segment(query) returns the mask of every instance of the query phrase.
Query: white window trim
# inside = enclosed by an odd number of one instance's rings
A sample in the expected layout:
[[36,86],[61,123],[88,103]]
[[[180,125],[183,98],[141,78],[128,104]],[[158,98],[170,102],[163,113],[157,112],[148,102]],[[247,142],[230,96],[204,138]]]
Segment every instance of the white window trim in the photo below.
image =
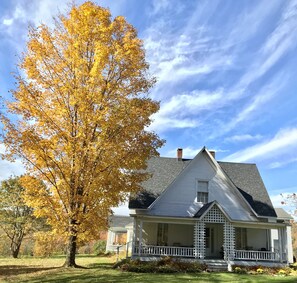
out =
[[[196,179],[196,203],[205,204],[209,202],[209,180],[203,179]],[[198,192],[203,193],[207,193],[207,201],[205,202],[198,201]],[[199,182],[203,182],[207,183],[207,187],[206,191],[204,190],[199,190]]]

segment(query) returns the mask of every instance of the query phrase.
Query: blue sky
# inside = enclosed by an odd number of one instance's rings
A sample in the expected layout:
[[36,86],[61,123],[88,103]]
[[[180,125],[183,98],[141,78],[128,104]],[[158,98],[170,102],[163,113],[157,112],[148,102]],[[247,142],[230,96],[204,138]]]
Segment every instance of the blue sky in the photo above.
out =
[[[183,147],[185,157],[194,157],[203,146],[216,151],[217,160],[257,163],[265,184],[275,205],[280,206],[280,193],[288,193],[297,192],[297,82],[296,77],[297,55],[297,1],[267,0],[216,1],[190,0],[116,0],[112,1],[94,1],[100,5],[110,8],[113,16],[122,15],[138,29],[139,37],[143,39],[152,73],[157,77],[158,82],[150,94],[155,99],[161,101],[161,110],[153,116],[154,122],[150,127],[168,142],[160,151],[161,156],[175,156],[177,147]],[[15,71],[18,58],[25,47],[28,25],[38,25],[42,22],[51,25],[53,16],[67,9],[69,1],[57,0],[1,0],[0,5],[0,94],[5,97],[9,96],[8,90],[15,87],[11,72]],[[12,164],[5,161],[0,161],[1,179],[22,172],[20,162]],[[78,5],[84,1],[75,1]],[[5,149],[0,144],[0,151]]]

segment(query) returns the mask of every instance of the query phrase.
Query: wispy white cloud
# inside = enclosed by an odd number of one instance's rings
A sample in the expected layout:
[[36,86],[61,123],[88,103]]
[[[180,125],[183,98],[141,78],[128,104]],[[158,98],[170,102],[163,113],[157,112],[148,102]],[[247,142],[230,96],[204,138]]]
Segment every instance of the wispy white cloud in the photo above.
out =
[[[237,107],[238,108],[237,112],[234,116],[230,121],[223,121],[223,125],[215,132],[211,136],[211,138],[216,138],[225,134],[236,128],[240,124],[244,122],[250,122],[258,118],[258,114],[263,113],[263,107],[278,94],[283,87],[285,82],[287,78],[281,73],[270,79],[273,81],[265,85],[257,92],[253,95],[245,105]],[[223,103],[221,103],[221,107],[233,100],[233,96],[225,98]]]
[[258,54],[257,53],[256,59],[248,70],[241,79],[237,86],[238,89],[245,88],[259,78],[268,72],[289,50],[296,46],[297,42],[297,1],[288,1],[286,7],[283,12],[281,17],[276,27],[272,32],[267,38]]
[[232,142],[234,143],[248,141],[254,141],[259,140],[263,138],[263,136],[258,134],[259,135],[244,134],[242,135],[235,135],[228,137],[223,140],[226,142]]
[[272,162],[269,166],[270,169],[274,169],[283,167],[293,163],[297,163],[297,157],[293,158]]
[[[0,181],[2,181],[9,178],[11,176],[18,176],[25,173],[25,169],[20,159],[16,159],[15,162],[11,162],[7,160],[1,160],[0,163],[0,170],[1,174],[0,177]],[[5,152],[5,148],[4,144],[0,143],[0,154],[4,154]]]
[[281,130],[271,139],[239,151],[228,156],[223,159],[227,161],[240,162],[244,162],[253,160],[254,161],[260,159],[262,160],[267,159],[272,159],[282,156],[283,158],[284,154],[292,154],[292,152],[296,152],[297,148],[297,128],[287,128]]
[[152,3],[152,7],[153,7],[151,11],[149,11],[149,14],[152,16],[157,14],[161,12],[165,9],[169,8],[170,5],[170,1],[168,0],[153,0]]
[[282,208],[294,217],[295,221],[297,221],[297,214],[296,207],[296,203],[291,203],[293,202],[288,201],[288,196],[292,195],[292,193],[296,193],[297,191],[297,187],[294,187],[290,188],[285,188],[281,190],[281,193],[277,194],[272,194],[270,197],[272,203],[274,207],[278,208]]
[[13,23],[13,19],[11,18],[9,19],[3,19],[2,23],[4,24],[2,25],[9,26]]
[[152,116],[153,122],[148,129],[152,131],[155,131],[159,133],[166,131],[168,131],[174,129],[194,128],[195,128],[199,126],[199,121],[192,119],[185,118],[185,119],[170,118],[158,116],[158,114],[154,115]]
[[152,116],[152,118],[154,121],[150,128],[150,129],[159,131],[166,130],[174,128],[192,128],[197,127],[200,123],[198,116],[203,110],[213,109],[216,101],[222,97],[222,90],[215,91],[217,92],[195,91],[179,95],[172,96],[168,101],[161,103],[161,107],[159,112]]

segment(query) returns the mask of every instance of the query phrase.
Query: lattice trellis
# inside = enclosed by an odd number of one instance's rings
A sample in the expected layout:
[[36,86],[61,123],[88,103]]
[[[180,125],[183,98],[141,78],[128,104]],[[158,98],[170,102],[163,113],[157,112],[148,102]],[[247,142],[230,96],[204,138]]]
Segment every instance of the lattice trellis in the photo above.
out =
[[227,260],[232,260],[234,259],[235,249],[235,230],[232,224],[231,223],[226,221],[224,225],[224,259]]
[[214,205],[204,217],[201,221],[209,223],[224,223],[228,220],[226,218],[219,208],[215,205]]
[[197,221],[195,225],[194,232],[194,254],[195,258],[199,258],[203,259],[205,256],[205,223],[203,222],[199,222]]
[[194,245],[195,249],[194,252],[195,258],[205,258],[205,223],[224,223],[224,256],[225,260],[230,260],[234,259],[235,237],[235,230],[233,226],[218,207],[217,205],[214,205],[202,219],[196,222],[194,233]]

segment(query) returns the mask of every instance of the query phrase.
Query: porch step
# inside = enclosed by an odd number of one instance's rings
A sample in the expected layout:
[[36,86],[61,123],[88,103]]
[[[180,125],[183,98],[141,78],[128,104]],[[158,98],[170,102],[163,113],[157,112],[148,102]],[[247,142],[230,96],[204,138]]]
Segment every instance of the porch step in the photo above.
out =
[[214,272],[223,271],[228,271],[228,265],[225,261],[221,260],[207,260],[203,262],[209,267],[207,269],[210,271]]

